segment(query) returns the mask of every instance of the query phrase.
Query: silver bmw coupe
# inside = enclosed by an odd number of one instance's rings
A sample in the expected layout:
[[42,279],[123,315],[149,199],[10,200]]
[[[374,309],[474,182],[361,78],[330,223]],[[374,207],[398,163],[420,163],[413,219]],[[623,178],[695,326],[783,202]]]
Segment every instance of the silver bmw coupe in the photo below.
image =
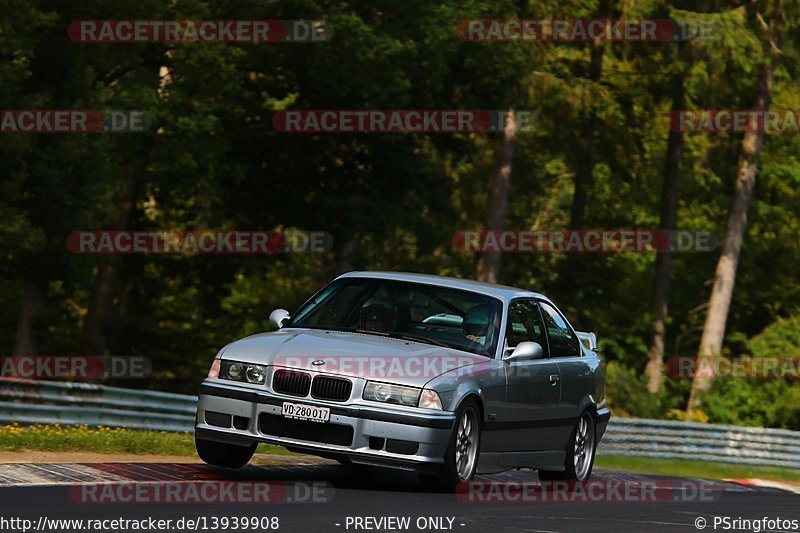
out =
[[236,340],[220,350],[199,390],[195,437],[198,454],[208,464],[232,468],[246,466],[259,442],[278,444],[295,451],[336,459],[343,464],[384,466],[417,471],[423,479],[449,491],[479,473],[496,473],[519,467],[537,468],[541,479],[587,480],[591,474],[595,451],[611,417],[605,400],[605,367],[597,352],[595,333],[576,332],[554,303],[541,294],[511,287],[437,276],[388,272],[350,272],[327,284],[292,315],[281,308],[270,313],[270,320],[279,330]]

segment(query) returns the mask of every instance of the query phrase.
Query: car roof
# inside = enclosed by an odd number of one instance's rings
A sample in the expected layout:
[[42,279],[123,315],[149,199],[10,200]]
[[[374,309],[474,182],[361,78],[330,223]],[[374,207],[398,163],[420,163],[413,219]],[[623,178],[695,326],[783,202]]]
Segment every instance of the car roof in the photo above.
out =
[[457,289],[466,290],[496,297],[506,302],[514,298],[524,297],[541,299],[552,303],[549,298],[539,293],[508,286],[471,280],[452,277],[413,273],[385,271],[353,271],[340,276],[336,279],[353,278],[364,278],[381,279],[419,283]]

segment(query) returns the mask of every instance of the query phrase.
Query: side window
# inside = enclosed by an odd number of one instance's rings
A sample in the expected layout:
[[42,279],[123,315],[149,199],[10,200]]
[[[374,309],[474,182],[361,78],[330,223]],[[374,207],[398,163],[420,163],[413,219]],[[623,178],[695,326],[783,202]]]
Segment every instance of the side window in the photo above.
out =
[[541,315],[535,302],[527,300],[514,300],[509,307],[509,317],[507,331],[507,337],[508,347],[512,348],[524,341],[532,341],[541,344],[546,357],[548,352],[547,341]]
[[562,317],[552,306],[544,302],[540,302],[540,305],[549,337],[551,357],[556,357],[575,356],[580,354],[579,341]]

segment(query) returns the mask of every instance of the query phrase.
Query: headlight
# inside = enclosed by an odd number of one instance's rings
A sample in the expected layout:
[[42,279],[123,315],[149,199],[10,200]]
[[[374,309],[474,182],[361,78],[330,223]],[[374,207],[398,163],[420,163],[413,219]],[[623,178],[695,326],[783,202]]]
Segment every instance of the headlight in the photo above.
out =
[[225,373],[228,378],[235,380],[241,380],[242,375],[244,371],[243,365],[237,363],[233,363],[226,366],[226,371]]
[[421,389],[417,388],[395,385],[379,382],[370,382],[366,384],[362,398],[368,400],[417,407]]
[[248,382],[257,384],[264,383],[265,379],[265,372],[263,367],[255,365],[251,365],[253,366],[248,366],[245,375]]
[[222,361],[219,373],[219,378],[256,384],[264,384],[266,372],[263,366],[251,364],[228,361]]

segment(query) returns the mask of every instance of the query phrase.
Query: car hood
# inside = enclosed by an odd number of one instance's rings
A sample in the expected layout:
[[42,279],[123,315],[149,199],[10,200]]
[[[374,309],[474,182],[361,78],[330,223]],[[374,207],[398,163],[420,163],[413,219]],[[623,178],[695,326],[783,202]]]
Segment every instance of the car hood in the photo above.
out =
[[231,343],[221,351],[222,359],[272,366],[307,370],[420,387],[435,377],[454,369],[482,362],[487,362],[488,358],[459,350],[422,343],[367,334],[296,328],[288,328],[274,332],[258,334]]

